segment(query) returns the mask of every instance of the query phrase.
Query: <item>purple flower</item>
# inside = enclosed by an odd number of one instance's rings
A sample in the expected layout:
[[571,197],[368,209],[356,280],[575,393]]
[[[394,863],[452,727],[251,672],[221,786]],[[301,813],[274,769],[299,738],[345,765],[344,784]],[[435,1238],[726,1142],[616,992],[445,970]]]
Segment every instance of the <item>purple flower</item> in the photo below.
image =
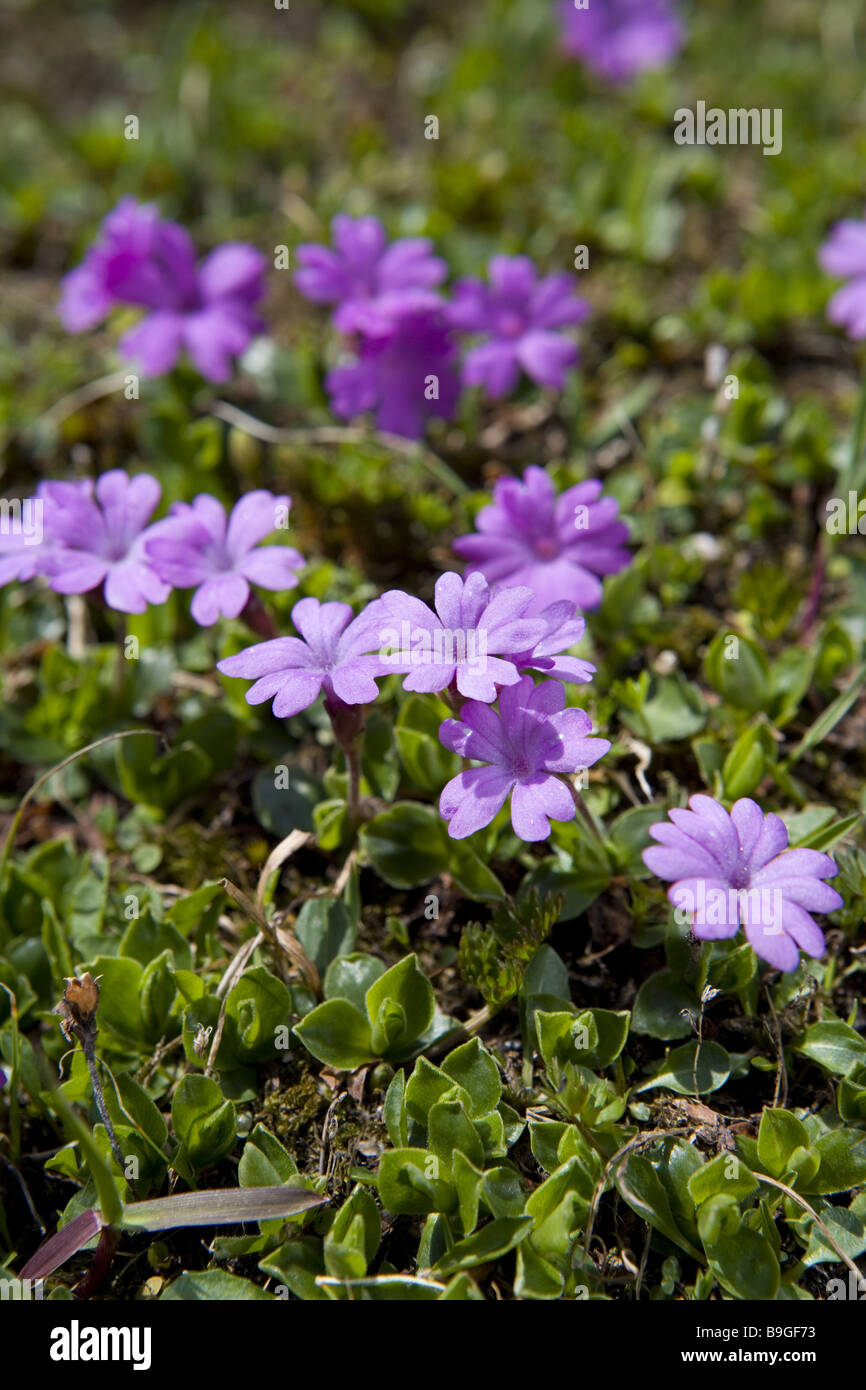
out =
[[383,675],[376,651],[380,618],[377,605],[373,603],[355,619],[349,604],[302,598],[292,609],[292,620],[302,638],[284,637],[262,642],[218,663],[218,670],[229,676],[255,680],[255,684],[245,693],[248,704],[258,704],[273,699],[273,714],[285,719],[311,706],[323,689],[328,705],[358,705],[373,702],[379,693],[374,677]]
[[39,570],[49,576],[50,586],[60,594],[78,594],[92,590],[104,582],[104,598],[110,608],[129,613],[144,613],[148,604],[161,604],[168,596],[171,587],[160,578],[146,554],[147,524],[159,501],[161,489],[156,479],[146,473],[130,478],[120,469],[103,473],[95,483],[52,481],[41,485],[45,514],[45,534],[51,543]]
[[264,327],[253,308],[263,294],[264,256],[248,243],[230,242],[214,250],[197,267],[194,246],[187,232],[177,224],[161,218],[157,208],[125,197],[104,221],[98,240],[81,265],[64,278],[59,313],[65,327],[74,333],[94,326],[118,303],[130,304],[150,310],[119,342],[121,353],[138,362],[148,375],[157,376],[170,371],[185,348],[199,372],[210,381],[224,381],[230,376],[232,361]]
[[447,784],[440,797],[439,812],[449,823],[449,835],[460,840],[492,822],[511,793],[511,819],[515,834],[527,841],[538,841],[550,835],[549,817],[563,821],[573,819],[576,809],[570,789],[557,774],[570,774],[595,763],[611,746],[608,740],[590,736],[591,724],[585,710],[565,707],[565,688],[556,680],[535,686],[529,675],[500,691],[498,713],[489,705],[472,701],[462,707],[460,720],[448,719],[440,727],[440,741],[451,751],[486,764],[460,773]]
[[753,950],[778,970],[793,971],[799,963],[799,948],[811,956],[820,956],[825,949],[824,936],[809,912],[835,910],[844,904],[839,894],[822,880],[838,873],[832,857],[808,848],[787,850],[788,834],[785,824],[776,814],[766,814],[749,797],[737,800],[729,813],[712,797],[701,794],[690,797],[690,810],[671,809],[669,819],[650,827],[650,835],[660,843],[643,851],[644,863],[660,878],[674,881],[668,892],[669,900],[690,918],[693,933],[702,940],[734,937],[741,922]]
[[148,540],[144,549],[161,579],[176,588],[195,588],[191,606],[192,617],[202,626],[212,625],[222,615],[232,619],[240,614],[248,600],[251,582],[270,590],[283,590],[297,586],[296,572],[306,562],[295,548],[280,546],[259,546],[259,542],[287,519],[292,500],[287,496],[276,496],[262,489],[243,496],[227,518],[225,509],[216,498],[202,493],[191,504],[175,503],[167,519],[153,528],[154,539]]
[[833,276],[848,278],[850,282],[833,295],[827,307],[827,314],[831,321],[846,328],[849,336],[854,339],[866,339],[866,222],[849,219],[837,223],[819,253],[819,260],[823,269]]
[[618,504],[614,498],[601,497],[601,483],[594,479],[575,485],[557,497],[551,479],[539,466],[526,469],[523,480],[500,478],[495,485],[493,503],[481,509],[476,519],[477,533],[455,539],[454,550],[469,562],[470,572],[481,571],[492,585],[526,585],[535,591],[534,613],[565,597],[582,610],[599,607],[603,591],[597,575],[615,574],[629,563],[630,555],[622,546],[629,536],[625,524],[618,520]]
[[518,653],[512,652],[507,658],[522,672],[532,670],[568,682],[589,683],[597,668],[583,659],[561,655],[581,640],[585,631],[585,620],[576,614],[574,604],[566,599],[547,606],[538,616],[545,625],[544,635],[532,646]]
[[379,601],[384,620],[379,635],[382,646],[391,650],[381,656],[383,671],[409,672],[403,684],[405,690],[432,693],[442,691],[455,682],[458,692],[468,698],[490,703],[496,698],[497,686],[516,684],[520,675],[513,661],[498,654],[514,650],[530,650],[545,637],[545,622],[523,616],[534,598],[528,588],[504,588],[493,598],[482,574],[471,574],[465,581],[453,572],[441,575],[435,585],[435,613],[420,600],[398,590],[388,591]]
[[577,58],[612,84],[628,81],[642,70],[663,65],[678,52],[683,40],[683,31],[669,0],[591,0],[581,9],[572,0],[561,0],[559,8],[562,22],[561,43],[565,52]]
[[50,547],[50,541],[44,530],[44,484],[39,484],[33,497],[8,501],[3,504],[6,509],[0,517],[0,588],[12,581],[25,582],[43,573]]
[[483,334],[486,340],[469,350],[463,365],[463,381],[468,385],[482,385],[489,397],[496,399],[509,393],[517,382],[522,368],[539,385],[560,389],[564,386],[566,369],[578,361],[577,344],[556,330],[580,323],[589,313],[589,305],[574,293],[575,278],[567,274],[553,274],[539,278],[534,264],[526,257],[493,256],[488,267],[489,285],[470,278],[456,284],[454,301],[446,307],[448,321],[463,332]]
[[407,295],[402,309],[394,314],[389,330],[373,337],[362,337],[356,361],[330,370],[325,380],[334,413],[343,419],[374,409],[379,430],[411,438],[419,438],[423,433],[426,417],[433,416],[449,419],[453,412],[459,388],[454,366],[455,348],[441,313],[420,307],[418,301]]
[[[333,320],[336,327],[346,333],[360,332],[375,336],[390,329],[395,310],[399,312],[407,291],[430,291],[446,277],[446,264],[432,254],[432,244],[428,238],[400,238],[387,247],[384,228],[377,218],[369,216],[355,219],[340,213],[332,221],[333,248],[309,244],[298,246],[297,253],[301,268],[294,276],[296,285],[307,298],[315,302],[338,304]],[[421,298],[427,307],[435,306],[440,300],[432,291]]]

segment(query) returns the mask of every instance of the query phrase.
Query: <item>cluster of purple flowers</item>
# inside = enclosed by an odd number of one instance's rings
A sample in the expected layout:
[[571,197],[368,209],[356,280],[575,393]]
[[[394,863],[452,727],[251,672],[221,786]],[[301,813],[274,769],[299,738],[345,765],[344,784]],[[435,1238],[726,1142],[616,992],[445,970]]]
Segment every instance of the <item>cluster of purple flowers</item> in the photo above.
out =
[[249,244],[234,242],[223,244],[197,265],[194,245],[184,227],[162,218],[157,208],[127,197],[104,219],[98,238],[80,265],[64,278],[59,314],[66,329],[76,333],[94,327],[118,304],[145,309],[144,317],[120,340],[119,349],[148,375],[157,376],[170,370],[185,349],[201,375],[215,383],[229,379],[233,361],[265,327],[254,310],[264,291],[265,256]]
[[164,603],[173,588],[194,589],[191,614],[202,626],[212,625],[220,615],[237,618],[249,600],[251,583],[273,591],[296,586],[296,571],[304,566],[304,558],[292,547],[259,545],[266,536],[287,526],[291,500],[260,489],[243,496],[228,516],[219,500],[203,493],[191,505],[176,502],[162,521],[150,521],[162,496],[158,480],[144,473],[130,477],[122,470],[110,470],[95,480],[42,482],[30,504],[41,523],[28,534],[6,528],[0,535],[0,584],[43,576],[57,593],[70,595],[102,589],[106,606],[125,613],[143,613],[148,605]]
[[[427,238],[401,238],[388,245],[384,228],[376,218],[339,215],[332,222],[332,246],[300,245],[295,283],[304,295],[315,302],[335,305],[332,324],[349,339],[351,358],[329,372],[326,383],[334,412],[342,418],[373,410],[381,430],[418,438],[428,415],[451,418],[461,384],[482,387],[489,398],[498,399],[513,390],[522,372],[542,386],[562,389],[567,369],[577,363],[577,345],[559,330],[582,322],[589,306],[575,294],[575,277],[563,273],[541,277],[528,257],[494,256],[490,263],[488,284],[471,278],[459,281],[449,302],[437,290],[448,273],[445,263],[435,256]],[[473,341],[459,367],[457,333],[469,335]]]
[[[219,663],[222,673],[255,681],[245,697],[254,704],[272,700],[274,714],[283,718],[309,707],[322,691],[332,718],[341,705],[366,705],[378,696],[377,679],[393,673],[404,675],[404,690],[446,694],[459,710],[459,719],[447,719],[439,728],[443,746],[483,763],[452,778],[442,793],[439,807],[453,838],[462,838],[490,823],[510,794],[513,829],[525,840],[543,840],[550,832],[548,817],[566,821],[575,815],[574,797],[560,776],[591,766],[611,747],[607,740],[590,737],[591,724],[584,710],[565,708],[564,680],[590,681],[595,668],[577,658],[556,658],[582,637],[585,624],[569,601],[555,603],[536,616],[527,616],[535,596],[527,587],[506,586],[493,593],[483,575],[446,573],[436,583],[434,609],[404,591],[390,590],[354,617],[348,605],[305,598],[294,607],[291,619],[300,635],[263,642]],[[529,671],[538,671],[560,677],[536,686]]]
[[[511,823],[518,837],[532,843],[550,835],[550,820],[571,820],[578,802],[570,776],[595,764],[611,748],[608,740],[594,736],[586,711],[566,705],[566,684],[591,682],[596,668],[570,653],[586,629],[579,609],[599,605],[601,575],[615,573],[628,562],[625,526],[595,480],[581,483],[557,496],[546,472],[531,467],[522,478],[498,481],[492,502],[479,513],[477,533],[457,539],[454,548],[471,562],[466,574],[444,573],[436,583],[432,607],[402,590],[389,590],[355,616],[348,604],[303,597],[291,612],[296,634],[260,642],[217,664],[225,675],[253,681],[245,697],[251,705],[271,701],[277,718],[300,714],[322,695],[339,743],[351,755],[363,731],[363,708],[377,699],[382,677],[398,674],[406,691],[441,694],[458,716],[444,720],[438,734],[444,747],[477,764],[449,780],[438,803],[452,837],[459,840],[490,824],[510,798]],[[290,546],[261,544],[288,523],[291,500],[260,489],[244,495],[230,511],[207,493],[172,505],[166,517],[153,521],[161,490],[155,477],[112,470],[92,481],[42,482],[29,506],[41,525],[0,530],[0,583],[43,576],[57,593],[78,594],[102,588],[107,606],[134,614],[166,600],[172,588],[193,589],[191,615],[203,626],[242,614],[253,584],[279,591],[294,587],[304,558]],[[793,970],[803,952],[821,955],[825,939],[809,912],[835,910],[843,900],[824,880],[837,872],[831,857],[806,849],[788,850],[785,823],[744,798],[729,813],[713,798],[700,794],[649,831],[656,844],[643,853],[646,865],[672,885],[668,896],[700,939],[731,938],[742,924],[755,951],[777,969]],[[354,314],[380,312],[357,304]]]
[[[327,385],[334,413],[343,418],[374,411],[379,429],[411,438],[420,437],[429,416],[452,417],[462,383],[482,387],[493,400],[512,391],[522,371],[541,386],[561,389],[579,354],[575,343],[560,331],[584,320],[589,308],[576,294],[574,277],[562,273],[541,277],[526,256],[492,258],[488,282],[460,280],[449,303],[438,290],[448,272],[427,238],[401,238],[390,244],[377,218],[337,215],[332,224],[332,246],[300,245],[295,280],[300,291],[313,302],[334,305],[333,324],[346,339],[349,356],[327,374]],[[253,247],[240,242],[219,246],[197,266],[193,244],[183,227],[162,218],[155,207],[125,197],[106,219],[84,262],[65,277],[58,312],[67,330],[77,332],[94,327],[117,304],[144,308],[144,317],[120,339],[120,350],[150,376],[169,372],[185,349],[201,375],[216,383],[228,379],[234,360],[265,327],[254,310],[264,291],[264,257]],[[457,334],[471,335],[472,344],[460,369]]]

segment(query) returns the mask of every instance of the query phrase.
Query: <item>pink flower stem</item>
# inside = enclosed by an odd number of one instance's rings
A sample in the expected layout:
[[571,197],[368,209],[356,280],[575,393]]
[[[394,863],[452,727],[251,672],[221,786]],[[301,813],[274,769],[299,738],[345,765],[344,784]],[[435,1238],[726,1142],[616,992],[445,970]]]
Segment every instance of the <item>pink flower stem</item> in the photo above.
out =
[[273,619],[258,597],[251,593],[240,616],[252,630],[265,639],[275,639],[281,635]]

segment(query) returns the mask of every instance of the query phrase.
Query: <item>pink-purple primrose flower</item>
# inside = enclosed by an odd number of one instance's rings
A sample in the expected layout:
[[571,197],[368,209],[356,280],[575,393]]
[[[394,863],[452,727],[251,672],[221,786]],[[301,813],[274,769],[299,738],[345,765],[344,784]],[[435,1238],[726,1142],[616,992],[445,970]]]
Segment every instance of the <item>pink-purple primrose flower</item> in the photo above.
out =
[[149,604],[162,604],[170,594],[170,586],[160,578],[145,552],[147,525],[160,500],[160,484],[151,476],[143,473],[130,478],[123,470],[115,469],[102,474],[95,483],[54,481],[41,484],[40,493],[44,503],[44,536],[39,571],[49,578],[50,586],[60,594],[82,594],[104,585],[105,602],[111,608],[128,613],[143,613]]
[[274,715],[283,719],[301,712],[315,702],[322,690],[329,706],[371,704],[378,696],[376,678],[386,674],[376,653],[380,642],[376,601],[356,618],[349,604],[306,598],[299,601],[292,610],[292,620],[301,637],[281,637],[260,643],[218,663],[218,669],[228,676],[251,679],[255,682],[246,694],[247,703],[257,704],[272,700]]
[[819,260],[823,269],[833,276],[849,280],[831,298],[827,307],[827,314],[831,321],[845,328],[852,339],[866,339],[866,220],[845,219],[835,225],[819,253]]
[[415,291],[404,294],[402,306],[392,310],[388,327],[372,335],[359,335],[352,358],[328,371],[326,383],[334,413],[341,418],[374,411],[379,430],[411,438],[421,437],[427,417],[452,418],[459,392],[459,380],[456,368],[457,350],[440,308],[420,305]]
[[540,467],[529,467],[522,480],[510,477],[497,480],[492,503],[482,508],[476,519],[476,533],[454,540],[454,550],[469,563],[469,572],[481,571],[492,585],[525,585],[534,592],[530,611],[539,612],[557,600],[566,599],[582,610],[598,608],[603,593],[599,576],[617,573],[629,563],[629,553],[623,546],[629,535],[625,524],[618,519],[618,504],[615,499],[601,496],[602,483],[594,479],[579,483],[557,496],[550,476]]
[[589,305],[575,294],[575,277],[562,273],[539,277],[535,266],[527,256],[494,256],[488,266],[488,284],[469,278],[456,283],[453,300],[445,311],[452,326],[468,334],[482,336],[482,341],[470,348],[463,365],[464,384],[482,386],[489,398],[498,399],[513,391],[522,371],[539,385],[562,390],[566,372],[578,359],[577,345],[558,330],[581,323],[589,313]]
[[464,757],[480,761],[482,766],[463,771],[446,784],[438,806],[453,838],[463,838],[491,823],[510,795],[511,821],[516,835],[527,841],[544,840],[550,833],[549,817],[563,822],[575,817],[575,801],[569,786],[556,774],[570,774],[594,764],[611,746],[607,739],[591,737],[591,723],[585,710],[565,707],[565,690],[558,681],[547,681],[536,686],[529,675],[499,691],[499,714],[488,704],[471,700],[462,707],[459,719],[447,719],[440,728],[440,740],[446,748]]
[[446,263],[434,255],[430,240],[422,237],[401,238],[388,245],[384,228],[377,218],[370,216],[355,219],[340,213],[331,222],[333,248],[307,243],[297,248],[298,270],[294,277],[297,287],[310,301],[336,305],[332,321],[338,330],[347,334],[360,333],[375,336],[390,331],[395,315],[402,312],[407,293],[421,291],[422,295],[413,294],[416,304],[436,307],[440,297],[431,291],[447,277]]
[[64,278],[59,314],[67,331],[78,332],[94,327],[118,304],[132,305],[149,311],[119,342],[120,351],[151,377],[169,372],[185,349],[203,377],[218,383],[229,379],[233,361],[265,327],[254,310],[262,295],[265,257],[247,243],[231,242],[216,248],[197,266],[194,244],[184,228],[161,217],[157,208],[125,197],[103,221],[99,236],[81,264]]
[[581,5],[575,0],[560,0],[561,46],[566,53],[578,59],[608,82],[618,84],[632,80],[641,71],[661,66],[677,54],[683,40],[683,30],[670,0],[587,0]]
[[243,496],[227,517],[224,506],[208,493],[197,496],[192,504],[174,503],[167,518],[154,529],[154,538],[145,542],[146,555],[161,579],[175,588],[195,588],[190,609],[195,622],[208,627],[220,617],[235,618],[242,612],[250,596],[250,582],[274,592],[297,586],[296,572],[306,563],[298,551],[288,546],[263,546],[259,543],[274,531],[287,527],[291,501],[288,496],[276,496],[265,490],[256,490]]
[[788,831],[783,821],[774,813],[765,814],[751,798],[740,798],[728,813],[712,796],[697,794],[691,797],[688,809],[672,809],[668,820],[650,827],[649,833],[658,843],[643,852],[644,863],[659,877],[673,883],[667,895],[699,939],[712,940],[733,937],[741,924],[754,951],[778,970],[796,970],[800,950],[813,957],[822,955],[825,946],[823,934],[810,913],[832,911],[844,905],[841,896],[823,880],[838,873],[832,857],[808,848],[788,849]]

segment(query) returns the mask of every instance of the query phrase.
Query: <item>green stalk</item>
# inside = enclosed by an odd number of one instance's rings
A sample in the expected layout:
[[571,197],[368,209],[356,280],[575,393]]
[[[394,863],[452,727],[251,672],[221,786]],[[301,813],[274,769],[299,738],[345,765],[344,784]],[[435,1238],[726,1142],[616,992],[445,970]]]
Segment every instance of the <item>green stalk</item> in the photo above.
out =
[[4,880],[9,854],[20,825],[24,810],[42,786],[58,773],[80,757],[116,739],[146,734],[152,736],[152,731],[148,729],[136,729],[112,733],[93,742],[72,754],[50,769],[35,781],[19,803],[0,852],[0,886]]

